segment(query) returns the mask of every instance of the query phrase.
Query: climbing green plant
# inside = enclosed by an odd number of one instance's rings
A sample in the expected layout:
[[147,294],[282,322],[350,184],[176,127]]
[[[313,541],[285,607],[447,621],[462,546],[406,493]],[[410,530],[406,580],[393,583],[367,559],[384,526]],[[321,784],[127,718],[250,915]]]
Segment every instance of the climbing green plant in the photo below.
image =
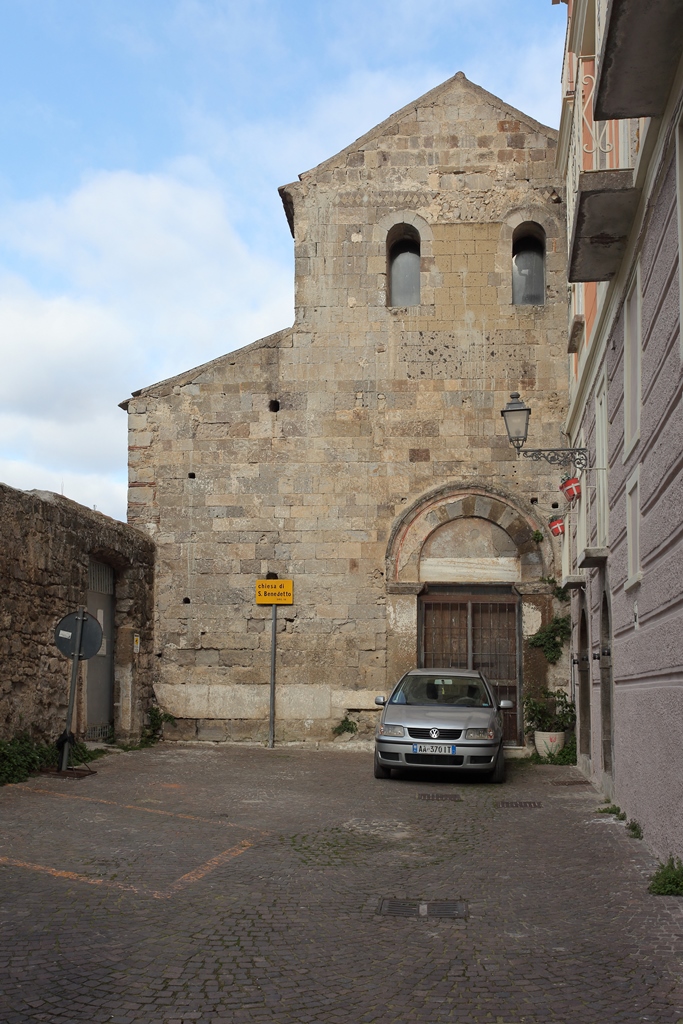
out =
[[555,616],[551,621],[541,628],[533,635],[528,638],[529,645],[541,649],[550,664],[557,664],[561,655],[563,646],[571,638],[571,615]]
[[339,724],[332,729],[333,735],[341,735],[346,732],[354,734],[358,731],[358,726],[356,722],[349,719],[346,715]]
[[565,604],[571,600],[571,596],[566,587],[561,587],[558,583],[555,577],[551,576],[541,577],[541,581],[551,586],[554,598]]
[[564,732],[574,727],[576,719],[575,705],[564,690],[558,689],[554,690],[544,689],[539,697],[529,695],[523,699],[525,727],[530,731],[551,732],[560,731]]
[[166,722],[176,728],[177,722],[173,715],[163,711],[155,704],[148,709],[147,715],[148,721],[142,728],[139,742],[126,743],[122,742],[118,743],[119,748],[128,752],[148,748],[157,744],[162,739],[163,726]]
[[156,705],[152,705],[148,711],[148,724],[143,728],[139,745],[139,747],[147,747],[155,745],[161,738],[163,726],[166,723],[176,727],[176,719],[170,713],[164,712]]

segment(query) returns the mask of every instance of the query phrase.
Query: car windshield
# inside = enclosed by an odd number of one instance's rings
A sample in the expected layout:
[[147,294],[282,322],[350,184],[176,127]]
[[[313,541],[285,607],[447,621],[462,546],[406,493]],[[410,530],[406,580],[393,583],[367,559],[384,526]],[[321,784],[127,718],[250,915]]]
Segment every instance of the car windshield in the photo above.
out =
[[482,680],[477,678],[460,676],[456,674],[447,674],[442,672],[431,675],[408,675],[403,678],[390,698],[389,704],[425,705],[432,706],[491,707],[491,699]]

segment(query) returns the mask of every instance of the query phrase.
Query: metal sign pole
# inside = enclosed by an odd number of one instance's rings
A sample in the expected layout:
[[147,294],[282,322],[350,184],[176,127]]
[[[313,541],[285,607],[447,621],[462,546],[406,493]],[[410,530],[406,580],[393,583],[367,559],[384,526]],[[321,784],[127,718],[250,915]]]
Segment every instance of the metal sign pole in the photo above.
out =
[[76,618],[76,634],[72,660],[72,670],[66,724],[65,740],[62,752],[60,771],[66,771],[68,766],[69,750],[69,736],[71,732],[71,725],[75,700],[78,667],[80,658],[82,633],[85,616],[83,608],[79,608]]
[[268,744],[269,748],[273,748],[275,739],[275,691],[276,669],[276,647],[277,625],[277,604],[272,604],[272,628],[271,651],[270,692],[269,734],[269,740]]

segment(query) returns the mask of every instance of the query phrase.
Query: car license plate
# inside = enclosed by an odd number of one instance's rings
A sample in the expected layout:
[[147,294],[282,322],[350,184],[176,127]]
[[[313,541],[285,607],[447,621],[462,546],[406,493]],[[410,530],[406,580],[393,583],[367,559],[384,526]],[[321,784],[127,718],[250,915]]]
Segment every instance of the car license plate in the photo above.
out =
[[452,755],[456,753],[456,745],[431,744],[412,744],[412,752],[421,754]]

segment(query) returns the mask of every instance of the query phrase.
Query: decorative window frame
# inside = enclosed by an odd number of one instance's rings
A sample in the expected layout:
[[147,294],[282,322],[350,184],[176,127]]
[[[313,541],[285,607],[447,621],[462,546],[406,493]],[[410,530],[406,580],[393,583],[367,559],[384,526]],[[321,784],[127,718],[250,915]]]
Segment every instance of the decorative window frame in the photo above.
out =
[[[421,302],[407,304],[393,301],[394,291],[394,265],[398,258],[397,247],[406,243],[411,247],[417,247],[417,264],[411,272],[412,282],[417,284],[417,289],[421,300],[422,279],[421,264],[422,249],[420,233],[413,226],[404,222],[393,227],[388,233],[386,243],[387,274],[386,303],[388,307],[393,308],[397,307],[408,308],[421,305]],[[417,281],[415,282],[414,275],[417,270]]]
[[683,361],[683,116],[677,127],[676,134],[676,190],[678,233],[678,259],[679,281],[679,353]]
[[[431,226],[422,216],[414,211],[403,210],[390,213],[381,218],[374,227],[372,239],[378,256],[382,257],[384,268],[383,273],[379,276],[378,287],[379,305],[383,306],[389,315],[406,315],[410,310],[414,313],[425,312],[427,308],[434,307],[436,289],[439,285],[441,276],[436,273],[434,255],[434,236]],[[391,231],[401,225],[405,225],[417,231],[420,237],[420,305],[407,307],[389,306],[387,300],[389,283],[388,278],[387,240]]]
[[[590,528],[589,514],[590,508],[590,493],[588,485],[588,475],[582,471],[579,475],[582,481],[581,494],[578,500],[577,505],[576,546],[577,557],[589,546]],[[584,435],[582,431],[578,440],[578,445],[575,441],[573,446],[582,448],[586,447]]]
[[[640,262],[639,262],[626,290],[623,308],[623,336],[624,340],[623,351],[624,366],[623,379],[623,420],[624,442],[622,462],[627,460],[640,439],[640,432],[642,397],[641,389],[642,363],[642,303]],[[634,347],[637,398],[636,405],[636,422],[632,424],[630,415],[631,401],[631,389],[633,385],[633,351]],[[630,301],[636,302],[636,325],[635,338],[630,329]]]
[[596,538],[598,547],[607,547],[609,542],[609,498],[608,483],[609,461],[609,430],[608,397],[606,376],[603,371],[596,388],[595,403],[595,444],[596,498]]
[[[640,465],[638,465],[626,482],[625,492],[626,508],[627,573],[627,577],[624,588],[626,592],[639,584],[643,577],[640,559],[640,540],[642,523],[640,493]],[[632,498],[635,491],[637,498],[636,523],[633,523]]]
[[[557,277],[557,267],[553,265],[552,257],[558,255],[556,246],[563,244],[565,227],[563,222],[543,207],[527,206],[512,209],[505,215],[501,226],[496,257],[496,273],[498,280],[498,302],[501,307],[507,306],[512,313],[523,317],[531,315],[536,316],[541,312],[551,310],[558,301],[566,302],[566,291],[564,287],[561,299],[553,295],[559,283]],[[545,301],[543,305],[515,305],[512,301],[512,259],[513,237],[516,229],[526,223],[536,224],[545,232]]]
[[[511,266],[511,283],[512,304],[517,307],[526,305],[537,307],[547,305],[547,237],[544,227],[536,220],[523,221],[514,231],[510,254]],[[514,265],[516,245],[526,239],[532,239],[542,247],[541,267],[542,273],[542,302],[535,303],[531,302],[515,302],[515,288]],[[527,229],[518,237],[518,232],[523,228]]]

